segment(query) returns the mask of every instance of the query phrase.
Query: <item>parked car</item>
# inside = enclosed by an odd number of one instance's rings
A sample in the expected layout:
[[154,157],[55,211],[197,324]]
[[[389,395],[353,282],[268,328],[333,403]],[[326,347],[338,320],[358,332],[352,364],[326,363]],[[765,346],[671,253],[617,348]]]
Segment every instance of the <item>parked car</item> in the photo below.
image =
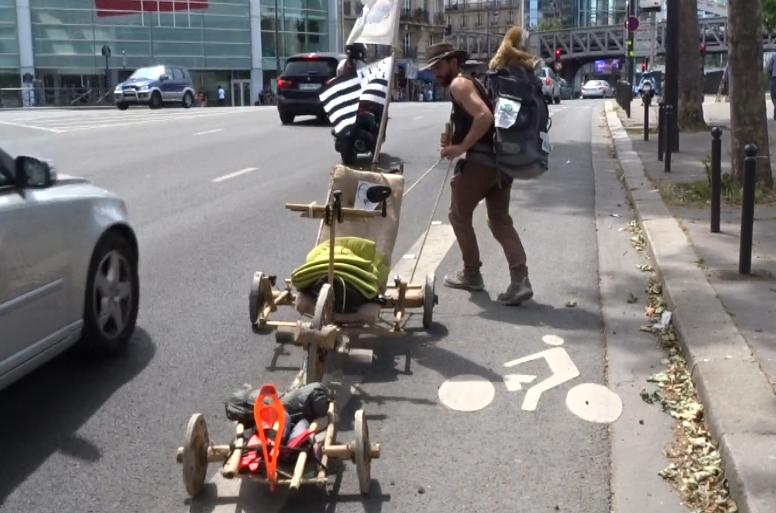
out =
[[582,87],[581,95],[583,99],[592,98],[610,98],[614,97],[614,91],[612,87],[608,82],[601,80],[588,80]]
[[562,78],[559,79],[560,85],[560,95],[562,100],[570,100],[573,96],[573,92],[571,86]]
[[536,76],[542,80],[542,88],[543,94],[547,103],[554,103],[559,104],[561,101],[561,90],[559,78],[551,67],[544,66],[536,70]]
[[138,69],[125,81],[119,84],[114,91],[114,100],[116,107],[120,110],[125,110],[131,105],[146,105],[153,109],[161,108],[167,104],[179,104],[186,108],[193,106],[195,95],[193,81],[189,72],[186,68],[179,66],[156,65]]
[[328,118],[319,99],[319,89],[327,82],[336,76],[336,72],[339,62],[348,56],[342,54],[323,52],[319,53],[299,54],[288,57],[285,69],[277,81],[277,106],[280,119],[283,125],[293,124],[296,116],[312,115],[317,117],[320,122],[328,122]]
[[0,297],[0,389],[4,388],[72,346],[76,346],[86,353],[102,355],[116,354],[125,348],[135,328],[139,302],[138,245],[135,233],[129,222],[124,201],[114,194],[93,185],[86,179],[57,174],[48,163],[26,156],[13,157],[0,149]]

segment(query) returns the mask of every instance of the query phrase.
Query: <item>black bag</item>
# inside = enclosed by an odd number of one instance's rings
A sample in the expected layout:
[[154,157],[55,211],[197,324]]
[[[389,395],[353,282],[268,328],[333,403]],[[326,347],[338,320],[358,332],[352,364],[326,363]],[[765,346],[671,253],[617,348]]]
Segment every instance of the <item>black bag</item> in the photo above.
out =
[[522,67],[487,70],[483,83],[473,79],[478,88],[484,88],[494,116],[494,136],[493,147],[498,169],[505,174],[515,179],[531,179],[542,175],[547,169],[551,147],[548,134],[551,124],[548,107],[543,95],[540,79],[532,71]]
[[[302,417],[309,422],[326,415],[329,404],[334,397],[327,388],[319,383],[311,383],[300,388],[289,392],[280,397],[286,412],[294,423]],[[230,420],[242,423],[246,429],[255,427],[254,408],[260,389],[251,389],[251,385],[244,385],[231,393],[225,404],[226,417]]]
[[318,418],[325,417],[328,411],[329,403],[333,400],[333,396],[330,390],[320,383],[311,383],[283,395],[280,399],[283,403],[285,409],[289,414],[294,422],[302,417],[310,423]]
[[225,410],[227,419],[241,423],[248,429],[255,426],[254,413],[254,408],[255,402],[259,394],[259,389],[252,390],[250,385],[246,384],[231,393],[228,399],[225,403]]

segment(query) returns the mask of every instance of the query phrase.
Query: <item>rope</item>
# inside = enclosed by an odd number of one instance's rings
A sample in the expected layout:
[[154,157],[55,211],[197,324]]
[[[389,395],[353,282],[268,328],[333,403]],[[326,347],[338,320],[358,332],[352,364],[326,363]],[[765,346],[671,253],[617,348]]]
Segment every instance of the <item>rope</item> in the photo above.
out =
[[[417,256],[409,282],[409,283],[413,283],[413,279],[423,251],[429,233],[444,190],[445,185],[447,182],[453,164],[453,160],[451,159],[448,165],[445,177],[434,205],[431,217]],[[442,161],[440,160],[437,164]]]

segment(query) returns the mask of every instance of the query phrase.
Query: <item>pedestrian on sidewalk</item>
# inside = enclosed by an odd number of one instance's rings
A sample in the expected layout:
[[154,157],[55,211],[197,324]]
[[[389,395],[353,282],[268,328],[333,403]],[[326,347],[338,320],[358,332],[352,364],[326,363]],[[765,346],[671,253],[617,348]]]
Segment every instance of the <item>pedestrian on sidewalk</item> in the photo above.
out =
[[770,77],[770,88],[771,100],[774,106],[773,113],[773,119],[776,120],[776,67],[774,66],[776,59],[776,53],[771,53],[769,57],[768,62],[766,68]]
[[218,85],[217,91],[218,105],[221,107],[225,106],[225,91],[221,85]]
[[462,254],[463,268],[455,274],[444,277],[444,286],[475,291],[484,290],[479,248],[473,225],[473,212],[484,198],[491,232],[502,247],[510,269],[511,281],[507,290],[498,296],[498,302],[509,305],[518,305],[532,297],[533,293],[528,277],[525,251],[509,212],[512,179],[497,169],[492,146],[494,131],[494,118],[483,88],[461,72],[461,66],[468,57],[467,51],[456,49],[451,43],[438,43],[427,48],[427,64],[424,69],[431,69],[440,85],[448,87],[452,105],[451,117],[452,135],[445,131],[440,138],[441,156],[452,160],[458,157],[451,183],[451,200],[449,219]]

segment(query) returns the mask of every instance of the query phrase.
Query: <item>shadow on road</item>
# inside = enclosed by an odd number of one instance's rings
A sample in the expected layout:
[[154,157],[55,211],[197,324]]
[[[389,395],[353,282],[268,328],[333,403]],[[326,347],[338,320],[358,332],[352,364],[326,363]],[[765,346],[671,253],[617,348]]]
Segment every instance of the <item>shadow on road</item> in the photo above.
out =
[[68,351],[0,393],[0,409],[3,413],[0,422],[0,446],[2,453],[0,460],[0,507],[8,496],[54,453],[61,452],[80,460],[92,462],[101,459],[100,449],[91,442],[78,436],[77,432],[102,406],[114,393],[140,373],[152,361],[156,349],[149,335],[138,327],[125,353],[114,359],[99,361],[84,360],[75,351]]

